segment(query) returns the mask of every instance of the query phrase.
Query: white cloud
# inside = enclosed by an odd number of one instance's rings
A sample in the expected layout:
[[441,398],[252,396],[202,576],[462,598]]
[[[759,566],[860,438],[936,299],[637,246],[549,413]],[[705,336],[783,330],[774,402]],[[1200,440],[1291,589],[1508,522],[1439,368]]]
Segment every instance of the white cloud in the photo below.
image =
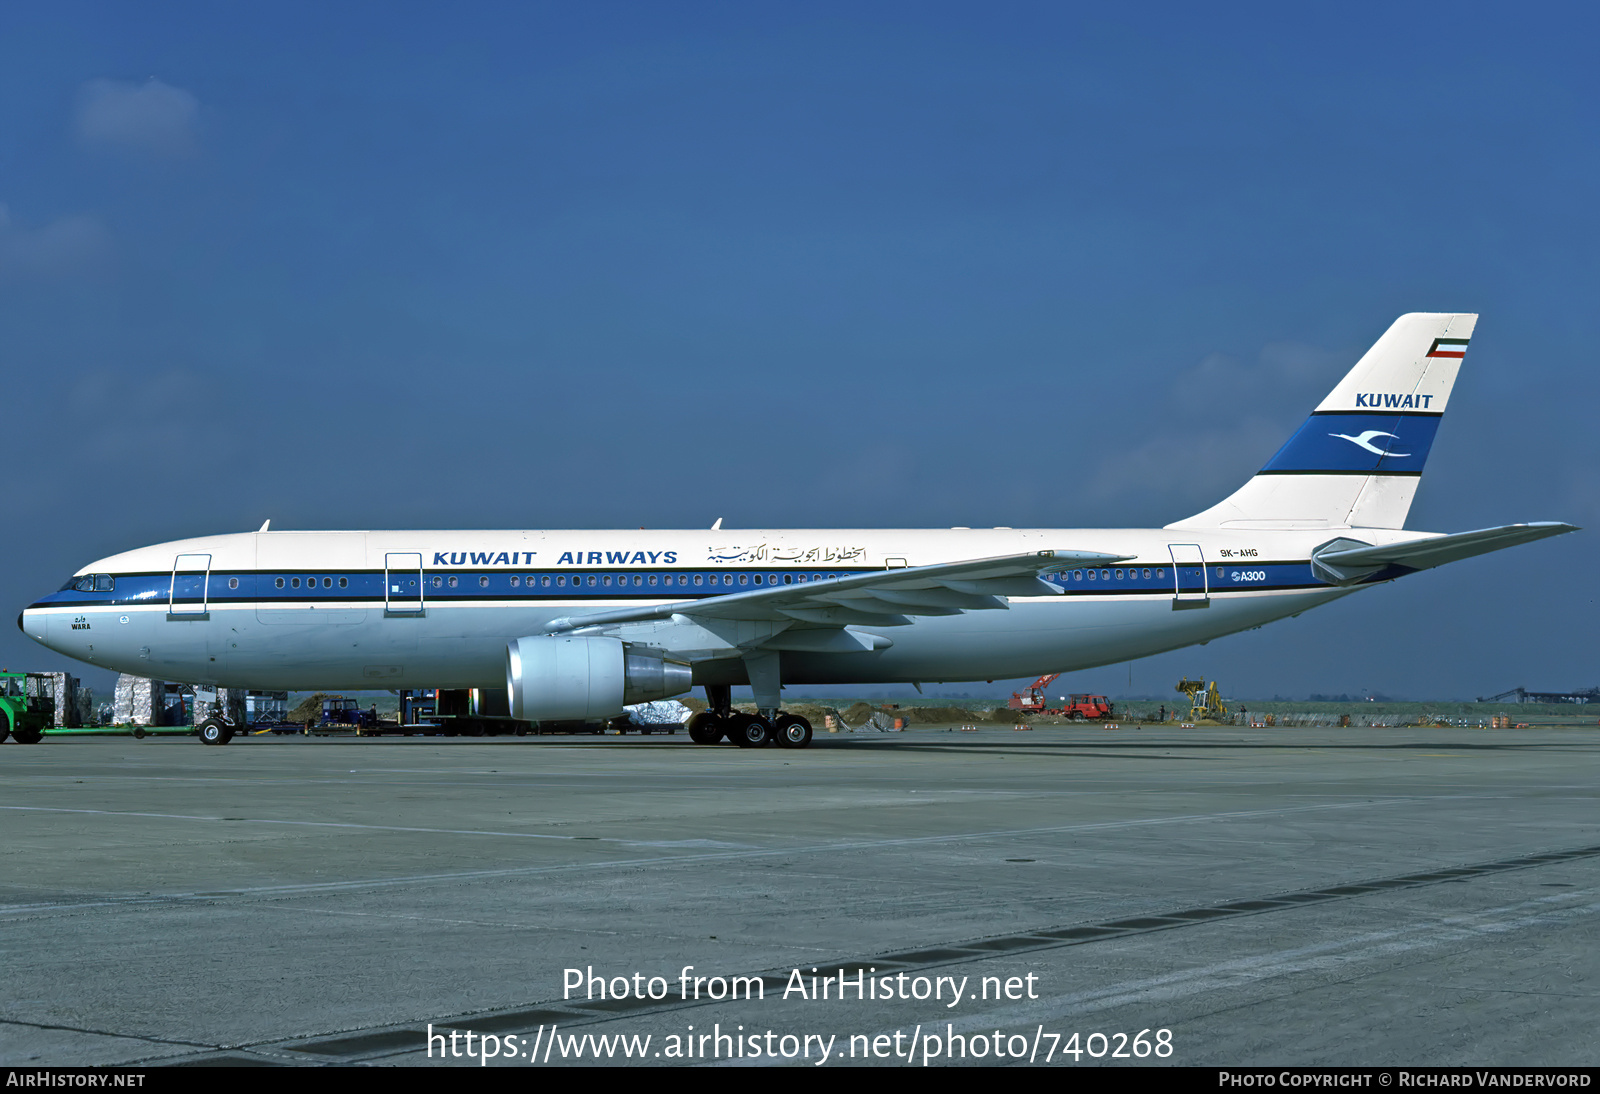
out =
[[1176,378],[1165,405],[1153,417],[1159,428],[1096,441],[1101,460],[1093,477],[1096,498],[1148,496],[1173,505],[1202,509],[1239,486],[1275,452],[1320,399],[1354,363],[1352,356],[1292,343],[1276,343],[1264,347],[1254,365],[1223,354],[1212,354]]
[[197,130],[200,103],[191,93],[152,78],[143,83],[100,79],[90,80],[80,88],[76,121],[77,134],[86,144],[142,152],[161,156],[180,157],[194,154],[198,150]]
[[105,265],[111,254],[110,237],[104,226],[94,217],[82,214],[66,216],[35,229],[13,222],[7,207],[0,203],[0,281],[51,280],[97,271]]

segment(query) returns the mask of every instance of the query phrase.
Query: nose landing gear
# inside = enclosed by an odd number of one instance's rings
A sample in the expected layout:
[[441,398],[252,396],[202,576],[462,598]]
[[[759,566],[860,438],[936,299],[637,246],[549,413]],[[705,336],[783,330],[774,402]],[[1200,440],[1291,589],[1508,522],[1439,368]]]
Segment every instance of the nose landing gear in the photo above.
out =
[[217,718],[208,718],[196,727],[196,733],[205,745],[225,745],[230,742],[234,734],[232,726]]

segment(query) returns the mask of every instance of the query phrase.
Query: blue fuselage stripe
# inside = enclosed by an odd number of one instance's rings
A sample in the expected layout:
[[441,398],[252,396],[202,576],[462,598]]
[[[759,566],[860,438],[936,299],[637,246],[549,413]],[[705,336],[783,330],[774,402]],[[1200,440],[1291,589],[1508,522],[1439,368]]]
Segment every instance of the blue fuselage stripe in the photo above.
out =
[[[815,580],[876,572],[872,570],[789,570],[766,567],[759,570],[547,571],[462,571],[422,574],[422,601],[442,603],[519,600],[532,603],[589,599],[599,602],[700,599],[782,585],[802,586]],[[211,573],[207,587],[179,588],[174,598],[171,573],[115,574],[115,588],[108,593],[59,590],[29,607],[110,607],[205,603],[219,608],[327,603],[367,603],[386,600],[384,571],[308,571],[290,573],[240,571]],[[1199,566],[1182,567],[1175,575],[1172,566],[1078,569],[1042,577],[1068,596],[1144,595],[1201,592],[1226,592],[1326,588],[1306,561],[1209,563],[1203,576]],[[408,585],[387,599],[416,599],[416,589]],[[405,576],[391,571],[391,580]]]

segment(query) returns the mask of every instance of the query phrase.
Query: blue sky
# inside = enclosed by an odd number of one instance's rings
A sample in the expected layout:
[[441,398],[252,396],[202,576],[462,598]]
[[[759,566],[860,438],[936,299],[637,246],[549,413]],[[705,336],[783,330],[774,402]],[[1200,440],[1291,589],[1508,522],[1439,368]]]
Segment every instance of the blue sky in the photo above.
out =
[[[703,527],[721,515],[729,526],[1155,526],[1207,507],[1259,467],[1373,339],[1406,310],[1476,310],[1483,314],[1409,525],[1446,532],[1534,518],[1600,522],[1600,445],[1595,431],[1600,156],[1594,9],[1578,5],[1082,6],[1043,4],[150,5],[15,5],[0,14],[0,353],[14,408],[0,436],[15,515],[0,554],[17,609],[94,557],[154,541],[258,527]],[[1202,672],[1240,695],[1375,691],[1424,698],[1594,684],[1595,553],[1590,532],[1450,566],[1250,634],[1134,665],[1136,691]],[[41,669],[54,657],[8,629],[0,662]],[[1126,667],[1077,675],[1071,687],[1125,689]]]

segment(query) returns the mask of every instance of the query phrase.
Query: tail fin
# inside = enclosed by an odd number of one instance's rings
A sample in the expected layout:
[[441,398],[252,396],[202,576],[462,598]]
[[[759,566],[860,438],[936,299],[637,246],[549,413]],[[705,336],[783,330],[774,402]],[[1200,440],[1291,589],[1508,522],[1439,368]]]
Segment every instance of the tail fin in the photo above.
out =
[[1398,318],[1260,472],[1232,495],[1211,508],[1168,527],[1281,528],[1365,527],[1402,528],[1425,462],[1478,317],[1471,313],[1410,313]]

